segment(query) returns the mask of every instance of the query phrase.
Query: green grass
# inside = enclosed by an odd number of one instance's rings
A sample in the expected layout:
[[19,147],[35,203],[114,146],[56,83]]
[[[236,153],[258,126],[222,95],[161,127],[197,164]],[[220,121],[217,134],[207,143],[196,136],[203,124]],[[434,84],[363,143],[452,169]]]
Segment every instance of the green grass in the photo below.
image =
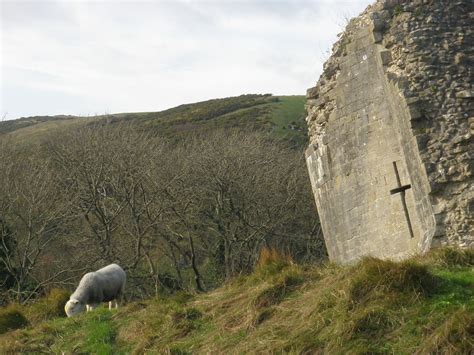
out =
[[[145,352],[178,354],[201,353],[318,353],[352,354],[469,353],[473,346],[474,318],[474,280],[473,265],[468,262],[473,252],[451,250],[447,252],[435,252],[425,257],[401,262],[392,262],[368,258],[353,266],[343,267],[331,265],[304,267],[293,264],[290,260],[274,260],[270,258],[251,275],[238,277],[222,287],[211,292],[197,295],[180,294],[131,303],[117,311],[101,310],[70,319],[58,318],[25,329],[12,331],[0,336],[0,353],[10,352],[101,353],[141,353]],[[447,254],[450,262],[446,265]]]
[[85,342],[83,344],[79,343],[74,348],[90,353],[103,354],[114,354],[115,330],[114,325],[111,321],[111,312],[102,309],[97,312],[91,313],[85,323],[85,336],[80,340]]
[[176,139],[183,137],[190,133],[211,131],[218,129],[237,128],[250,131],[261,130],[266,131],[297,146],[304,146],[307,141],[304,104],[306,100],[304,96],[241,95],[222,99],[216,99],[190,104],[181,105],[164,111],[155,112],[122,113],[89,117],[61,116],[47,116],[24,118],[10,121],[0,122],[0,136],[9,137],[21,142],[26,143],[48,138],[50,134],[62,134],[65,130],[77,128],[84,125],[100,125],[121,123],[125,122],[155,133]]
[[[15,334],[20,342],[15,345],[14,352],[27,353],[35,352],[60,353],[64,352],[69,353],[115,354],[121,351],[115,348],[115,323],[111,320],[116,311],[110,311],[107,309],[98,309],[97,311],[80,315],[72,319],[61,317],[40,324],[35,327],[33,332],[26,330],[19,331]],[[6,350],[1,343],[0,348],[0,352],[11,351],[11,349]]]
[[273,131],[277,136],[285,138],[291,138],[300,140],[305,138],[306,134],[306,121],[305,123],[306,112],[304,107],[306,98],[303,96],[280,96],[279,101],[272,113],[271,121],[274,125]]

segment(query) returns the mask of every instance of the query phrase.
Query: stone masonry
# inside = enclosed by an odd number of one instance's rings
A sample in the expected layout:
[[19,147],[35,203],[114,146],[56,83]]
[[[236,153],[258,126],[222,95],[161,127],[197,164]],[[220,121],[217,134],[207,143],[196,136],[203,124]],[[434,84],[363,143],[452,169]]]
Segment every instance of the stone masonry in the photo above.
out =
[[454,245],[474,248],[474,186],[473,181],[474,127],[472,73],[474,50],[471,24],[474,18],[473,1],[421,0],[379,0],[350,22],[336,44],[316,87],[308,89],[306,106],[310,143],[306,153],[309,172],[330,259],[342,263],[352,262],[365,255],[387,258],[402,259],[440,245]]

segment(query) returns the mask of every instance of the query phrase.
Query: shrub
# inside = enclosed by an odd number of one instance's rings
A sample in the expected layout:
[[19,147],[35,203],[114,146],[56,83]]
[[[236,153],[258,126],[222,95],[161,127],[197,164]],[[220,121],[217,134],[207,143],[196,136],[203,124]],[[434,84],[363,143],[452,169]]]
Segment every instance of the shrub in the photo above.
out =
[[3,309],[0,309],[0,335],[8,331],[25,327],[28,325],[28,320],[23,314],[18,305],[11,305]]

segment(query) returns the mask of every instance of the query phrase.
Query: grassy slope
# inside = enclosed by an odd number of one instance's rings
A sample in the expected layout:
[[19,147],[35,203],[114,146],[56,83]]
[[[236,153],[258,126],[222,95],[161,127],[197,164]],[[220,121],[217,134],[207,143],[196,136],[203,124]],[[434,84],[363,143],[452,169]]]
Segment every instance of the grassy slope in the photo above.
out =
[[71,319],[57,318],[28,329],[14,331],[0,336],[0,352],[48,352],[141,353],[145,351],[179,354],[192,353],[256,353],[267,352],[312,353],[320,351],[333,354],[360,353],[468,353],[473,346],[474,318],[474,276],[473,269],[474,255],[473,251],[461,253],[447,249],[436,252],[427,257],[399,263],[368,259],[353,267],[339,267],[332,265],[305,268],[283,262],[275,262],[260,266],[254,274],[236,279],[225,286],[207,294],[190,296],[183,294],[170,298],[131,303],[117,311],[100,310]]
[[301,132],[306,132],[306,125],[305,121],[306,113],[304,109],[304,106],[306,98],[303,96],[282,96],[276,110],[273,111],[272,120],[274,124],[274,132],[281,137],[297,137],[298,140]]
[[84,125],[93,121],[93,118],[78,118],[72,118],[61,120],[48,120],[40,122],[30,125],[19,128],[13,131],[8,133],[8,137],[9,136],[17,141],[22,142],[32,142],[40,139],[51,132],[53,132],[56,134],[60,134],[63,130],[72,129]]
[[198,103],[182,105],[168,110],[157,112],[126,113],[89,117],[82,117],[64,116],[23,118],[18,120],[0,123],[0,133],[14,138],[20,141],[29,142],[41,139],[47,133],[61,134],[61,130],[76,128],[82,125],[97,123],[114,123],[126,121],[160,133],[165,135],[174,136],[194,131],[211,130],[219,128],[237,127],[250,130],[261,129],[274,133],[277,137],[294,141],[300,145],[304,145],[306,141],[306,135],[304,101],[304,96],[285,96],[275,97],[266,95],[241,95],[243,96],[210,100]]

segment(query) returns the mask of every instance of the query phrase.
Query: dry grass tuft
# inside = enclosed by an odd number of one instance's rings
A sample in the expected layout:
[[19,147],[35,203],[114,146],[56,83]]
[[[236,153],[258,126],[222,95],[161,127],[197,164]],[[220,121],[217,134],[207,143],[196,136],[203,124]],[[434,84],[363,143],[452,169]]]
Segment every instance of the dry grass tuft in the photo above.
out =
[[274,248],[263,247],[260,253],[256,267],[256,271],[257,270],[264,268],[271,265],[280,267],[280,269],[286,266],[292,265],[294,263],[290,255],[281,252]]
[[13,304],[7,307],[0,310],[0,335],[8,331],[25,327],[28,325],[28,321],[22,312],[19,305]]
[[437,264],[441,266],[448,267],[470,267],[474,266],[474,249],[464,249],[452,247],[443,248],[435,249],[429,253],[428,258],[432,260]]
[[411,260],[400,262],[395,262],[387,260],[382,260],[368,257],[362,260],[353,270],[356,273],[352,279],[349,290],[350,303],[357,304],[363,303],[370,299],[380,296],[387,297],[393,296],[393,300],[406,301],[406,298],[416,299],[428,295],[435,290],[437,284],[437,280],[429,271],[427,266]]
[[464,307],[457,311],[443,323],[431,332],[431,333],[424,341],[419,351],[416,352],[419,354],[471,354],[474,348],[474,312]]
[[289,272],[284,273],[278,277],[276,279],[270,286],[257,293],[257,294],[253,302],[254,307],[258,309],[268,307],[279,303],[293,291],[296,287],[299,284],[303,281],[301,276],[302,275],[290,269]]
[[366,337],[378,337],[394,329],[399,323],[396,318],[390,310],[383,306],[377,305],[372,307],[368,307],[354,314],[354,319],[351,330],[351,338],[360,335]]
[[43,321],[54,318],[59,317],[66,317],[64,309],[65,303],[68,301],[70,294],[67,290],[62,289],[54,288],[44,297],[35,302],[28,306],[24,307],[25,313],[28,319],[32,324],[36,324]]

